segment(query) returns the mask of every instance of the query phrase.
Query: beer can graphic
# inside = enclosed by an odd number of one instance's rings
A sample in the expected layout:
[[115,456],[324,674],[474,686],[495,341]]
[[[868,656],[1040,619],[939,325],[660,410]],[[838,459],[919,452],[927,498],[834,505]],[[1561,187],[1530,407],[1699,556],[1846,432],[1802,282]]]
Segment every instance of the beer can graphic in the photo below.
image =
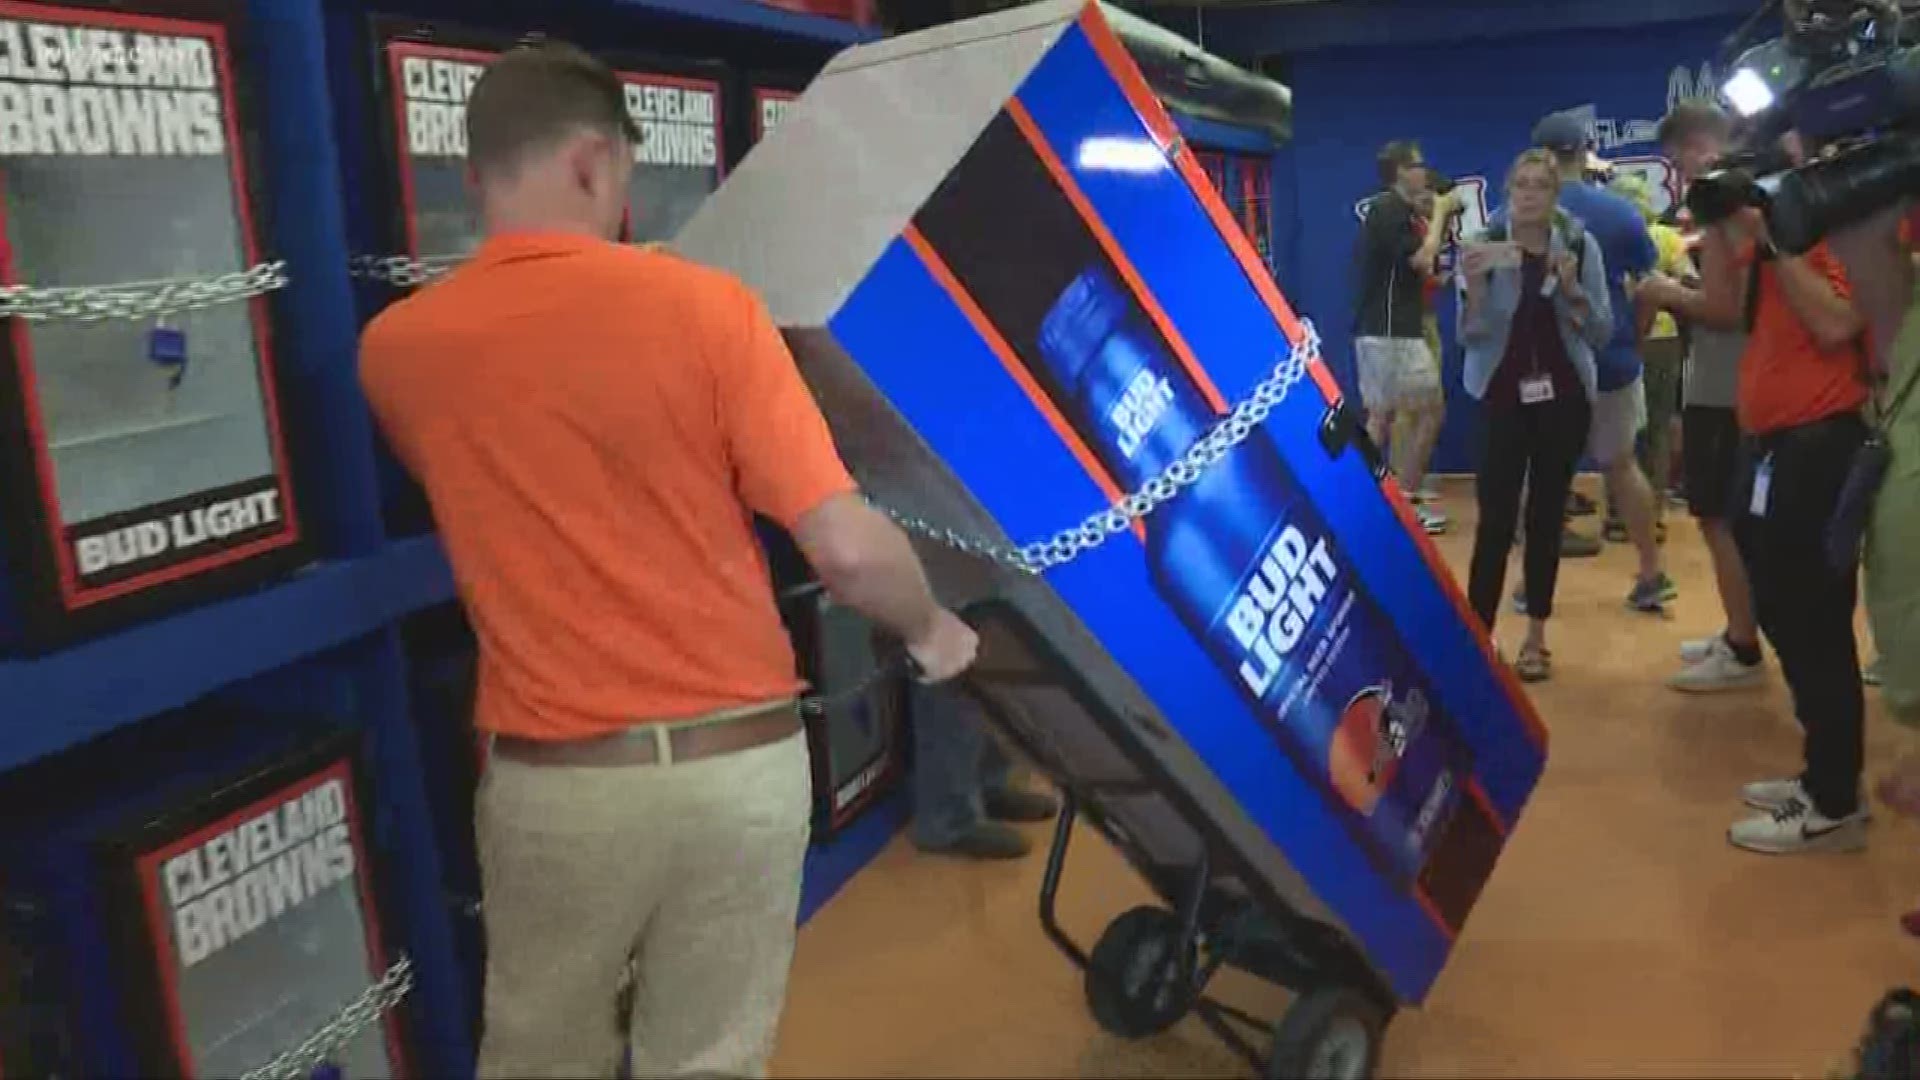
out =
[[[1257,432],[1204,470],[1197,481],[1143,520],[1148,568],[1154,586],[1309,781],[1321,786],[1379,872],[1405,890],[1434,873],[1446,874],[1446,844],[1439,842],[1458,814],[1482,812],[1462,795],[1473,760],[1432,689],[1269,438]],[[1139,308],[1102,266],[1082,271],[1062,292],[1042,321],[1037,353],[1048,369],[1040,380],[1056,406],[1121,487],[1134,491],[1183,455],[1215,424],[1217,414]]]

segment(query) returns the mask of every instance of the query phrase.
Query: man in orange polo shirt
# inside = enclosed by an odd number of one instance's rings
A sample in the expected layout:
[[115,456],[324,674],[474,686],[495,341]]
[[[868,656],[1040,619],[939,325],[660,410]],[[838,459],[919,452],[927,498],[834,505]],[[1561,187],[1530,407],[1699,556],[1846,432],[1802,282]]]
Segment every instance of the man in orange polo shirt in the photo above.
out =
[[[629,1043],[635,1076],[761,1075],[772,1047],[790,963],[810,803],[808,758],[794,699],[800,687],[750,520],[756,511],[788,527],[831,593],[899,635],[930,682],[953,677],[973,661],[974,633],[935,602],[906,537],[861,500],[769,313],[741,282],[721,273],[610,241],[622,224],[637,135],[614,75],[573,47],[546,45],[507,53],[476,84],[468,105],[469,166],[488,237],[464,268],[382,314],[363,337],[362,379],[385,434],[426,490],[481,646],[477,725],[495,738],[476,816],[488,941],[482,1076],[613,1076]],[[632,1015],[616,1016],[619,989],[632,977]]]
[[[1759,623],[1778,655],[1804,735],[1804,770],[1796,777],[1751,783],[1743,791],[1743,802],[1760,813],[1731,827],[1728,839],[1740,848],[1769,854],[1858,849],[1865,844],[1866,811],[1860,800],[1863,748],[1864,704],[1854,627],[1858,568],[1831,566],[1824,539],[1856,453],[1868,433],[1861,411],[1869,396],[1863,330],[1841,265],[1824,244],[1797,258],[1774,250],[1761,212],[1748,208],[1707,233],[1705,259],[1727,259],[1750,284],[1744,315],[1750,336],[1739,366],[1736,413],[1745,441],[1741,476],[1734,485],[1735,534],[1748,572]],[[1722,305],[1735,304],[1736,291],[1726,289]]]

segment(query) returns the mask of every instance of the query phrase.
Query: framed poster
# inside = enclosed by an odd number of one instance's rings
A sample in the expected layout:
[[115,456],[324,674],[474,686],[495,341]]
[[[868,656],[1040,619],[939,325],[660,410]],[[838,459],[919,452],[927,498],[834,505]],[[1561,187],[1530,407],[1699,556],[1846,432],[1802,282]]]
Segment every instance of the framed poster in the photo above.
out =
[[409,38],[393,38],[380,43],[392,110],[392,157],[400,197],[399,218],[405,253],[421,260],[457,260],[470,254],[480,241],[480,224],[467,192],[465,104],[484,69],[503,49],[459,47]]
[[799,92],[781,88],[761,86],[754,89],[753,130],[753,142],[759,142],[778,125],[789,105],[799,97]]
[[[0,344],[0,529],[20,611],[0,614],[28,637],[52,637],[114,621],[220,579],[279,570],[297,558],[301,532],[275,393],[270,302],[257,297],[213,302],[165,315],[127,313],[83,319],[68,313],[9,318]],[[229,24],[217,18],[173,18],[113,8],[0,1],[0,280],[11,287],[136,289],[143,297],[197,290],[208,279],[237,277],[262,263]]]
[[624,87],[629,112],[641,130],[641,141],[635,148],[635,166],[630,184],[629,217],[632,241],[670,241],[723,180],[725,135],[722,82],[719,78],[675,73],[658,62],[617,58],[614,63]]
[[[122,930],[125,1001],[151,1073],[192,1077],[239,1076],[294,1048],[378,981],[387,969],[352,737],[341,737],[160,813],[122,838],[109,838],[101,851]],[[353,1080],[405,1074],[400,1018],[391,1012],[342,1049],[330,1063]]]
[[[487,64],[525,38],[383,19],[375,22],[380,74],[390,100],[390,142],[399,198],[399,240],[406,254],[431,265],[448,266],[469,255],[480,241],[480,223],[466,184],[466,103]],[[622,82],[628,110],[640,129],[629,201],[630,240],[640,242],[670,240],[724,176],[724,102],[720,67],[711,63],[623,54],[605,58]]]

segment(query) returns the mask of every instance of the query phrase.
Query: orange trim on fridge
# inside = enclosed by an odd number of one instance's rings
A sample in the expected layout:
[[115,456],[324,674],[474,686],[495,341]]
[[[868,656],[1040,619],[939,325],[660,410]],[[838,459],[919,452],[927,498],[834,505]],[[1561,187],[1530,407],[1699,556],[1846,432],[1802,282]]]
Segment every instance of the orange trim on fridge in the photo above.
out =
[[1096,53],[1103,61],[1136,111],[1147,125],[1150,133],[1164,149],[1182,143],[1175,123],[1134,63],[1122,44],[1101,15],[1097,4],[1088,3],[1077,20]]
[[1225,399],[1121,247],[1023,104],[1016,98],[1008,101],[1006,111],[1090,231],[1136,299],[1168,344],[1173,354],[1213,411],[1221,415],[1229,411]]
[[[1095,8],[1091,4],[1080,16],[1080,26],[1151,133],[1171,149],[1172,161],[1236,258],[1257,294],[1266,302],[1288,339],[1297,343],[1305,330],[1250,242],[1208,179],[1193,150],[1181,139],[1166,134],[1174,130],[1172,119]],[[1544,753],[1549,741],[1547,728],[1511,671],[1499,662],[1487,633],[1432,540],[1425,534],[1397,485],[1390,478],[1383,484],[1389,499],[1456,612],[1474,628],[1482,650],[1516,710],[1528,735]],[[1331,406],[1344,396],[1324,364],[1317,360],[1310,367],[1315,382]]]
[[[916,226],[910,225],[900,234],[936,282],[956,304],[975,331],[1110,502],[1119,502],[1125,493],[1091,449],[1057,408],[1010,344]],[[1144,524],[1135,520],[1132,531],[1145,543]]]

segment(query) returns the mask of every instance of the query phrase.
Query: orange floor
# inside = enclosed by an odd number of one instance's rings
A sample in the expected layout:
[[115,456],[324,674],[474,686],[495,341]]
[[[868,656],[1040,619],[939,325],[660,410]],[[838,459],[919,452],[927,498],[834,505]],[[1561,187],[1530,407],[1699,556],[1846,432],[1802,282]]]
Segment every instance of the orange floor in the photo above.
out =
[[[1777,674],[1768,690],[1708,699],[1682,697],[1660,686],[1681,637],[1720,626],[1704,551],[1692,526],[1677,523],[1669,558],[1683,592],[1673,621],[1630,614],[1620,607],[1632,561],[1615,545],[1600,559],[1566,564],[1552,640],[1559,672],[1536,696],[1554,736],[1548,774],[1427,1007],[1401,1015],[1390,1030],[1384,1076],[1822,1077],[1843,1058],[1877,996],[1894,984],[1920,983],[1920,949],[1903,937],[1894,921],[1920,894],[1920,847],[1913,827],[1880,814],[1867,854],[1772,859],[1735,852],[1723,841],[1740,783],[1794,767],[1798,739]],[[778,1076],[1169,1077],[1249,1075],[1194,1022],[1153,1040],[1128,1044],[1099,1032],[1085,1010],[1078,975],[1041,935],[1034,910],[1041,864],[969,865],[922,857],[899,839],[803,930],[775,1069]],[[1080,834],[1062,898],[1064,922],[1089,944],[1112,916],[1147,897],[1136,879],[1095,834]],[[1906,745],[1870,693],[1869,766],[1884,765]],[[1442,543],[1453,566],[1463,569],[1470,542],[1469,521]],[[1445,506],[1459,519],[1471,509],[1470,490],[1451,487]],[[1285,997],[1256,987],[1254,1000],[1278,1007]],[[1505,619],[1500,633],[1511,649],[1519,620]]]

